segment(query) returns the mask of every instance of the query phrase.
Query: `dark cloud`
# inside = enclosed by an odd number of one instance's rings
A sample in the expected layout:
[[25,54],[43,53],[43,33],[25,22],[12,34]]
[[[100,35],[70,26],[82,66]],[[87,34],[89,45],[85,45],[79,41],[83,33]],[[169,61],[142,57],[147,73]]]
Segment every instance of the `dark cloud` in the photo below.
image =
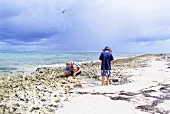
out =
[[82,50],[86,51],[95,50],[101,50],[106,44],[118,51],[138,51],[138,49],[134,50],[133,47],[149,45],[153,47],[164,44],[168,44],[170,37],[170,24],[169,20],[170,16],[169,12],[170,8],[168,4],[170,4],[170,0],[165,0],[160,2],[159,0],[151,0],[149,1],[145,0],[141,1],[131,0],[127,1],[123,0],[115,1],[117,0],[81,0],[83,1],[75,0],[51,0],[50,2],[46,0],[16,0],[14,3],[13,0],[0,0],[0,45],[1,43],[0,49],[3,47],[9,48],[13,47],[17,45],[19,47],[17,49],[21,48],[28,49],[33,49],[32,46],[38,50],[44,49],[51,50]]

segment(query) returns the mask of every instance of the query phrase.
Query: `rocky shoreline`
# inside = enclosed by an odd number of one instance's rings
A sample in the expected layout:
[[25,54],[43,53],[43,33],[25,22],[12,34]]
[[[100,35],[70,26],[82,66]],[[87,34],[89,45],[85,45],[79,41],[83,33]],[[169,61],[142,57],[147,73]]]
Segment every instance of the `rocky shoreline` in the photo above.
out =
[[[38,67],[36,71],[31,73],[31,75],[6,76],[0,78],[0,113],[4,114],[11,113],[15,113],[19,114],[26,113],[34,113],[39,114],[39,113],[43,114],[54,113],[59,109],[63,107],[63,102],[67,101],[67,103],[70,96],[75,97],[80,95],[82,94],[73,92],[74,90],[81,89],[91,86],[96,86],[93,82],[100,83],[100,62],[90,62],[88,63],[83,63],[81,64],[82,72],[81,76],[75,77],[76,78],[68,77],[61,77],[62,72],[63,74],[64,67],[52,67],[48,68],[48,67],[39,68]],[[119,59],[114,61],[112,65],[113,70],[112,71],[112,77],[110,78],[117,79],[119,80],[117,81],[111,80],[110,84],[113,85],[121,85],[132,82],[128,79],[133,75],[125,74],[127,73],[123,70],[126,69],[133,69],[137,68],[148,67],[148,63],[152,57],[158,57],[164,59],[165,55],[159,54],[161,55],[144,55],[136,57],[124,59]],[[141,109],[146,106],[139,106],[138,109]],[[90,82],[84,79],[89,79],[92,81]],[[169,89],[166,90],[169,92]],[[115,98],[110,98],[113,99]]]

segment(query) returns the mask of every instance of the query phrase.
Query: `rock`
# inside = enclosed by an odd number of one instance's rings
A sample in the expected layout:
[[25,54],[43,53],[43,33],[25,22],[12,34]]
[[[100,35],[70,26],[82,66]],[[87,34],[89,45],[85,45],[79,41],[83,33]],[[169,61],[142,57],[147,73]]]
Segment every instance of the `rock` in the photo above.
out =
[[146,111],[150,110],[153,110],[155,108],[153,106],[147,105],[141,105],[136,107],[137,109],[141,109],[143,111],[148,110]]
[[81,83],[78,83],[72,86],[75,88],[77,87],[78,88],[82,88],[83,87]]
[[34,106],[33,108],[32,106],[31,112],[35,110],[40,110],[40,107],[38,106]]
[[116,96],[118,97],[110,97],[110,99],[115,100],[124,100],[129,101],[131,99],[126,97]]

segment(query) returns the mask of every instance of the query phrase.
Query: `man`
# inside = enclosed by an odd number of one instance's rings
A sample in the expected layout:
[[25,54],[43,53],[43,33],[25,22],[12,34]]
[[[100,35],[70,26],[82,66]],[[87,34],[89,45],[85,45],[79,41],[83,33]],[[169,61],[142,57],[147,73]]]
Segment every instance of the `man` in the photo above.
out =
[[66,61],[66,66],[63,76],[69,76],[70,75],[74,77],[75,76],[81,74],[81,69],[79,65],[69,61],[67,63]]
[[110,47],[106,46],[102,51],[103,51],[100,55],[99,60],[103,61],[102,62],[101,65],[101,69],[102,83],[102,87],[104,84],[105,77],[107,77],[107,85],[109,85],[110,78],[109,78],[111,75],[111,61],[114,60],[113,55],[111,53],[112,51]]

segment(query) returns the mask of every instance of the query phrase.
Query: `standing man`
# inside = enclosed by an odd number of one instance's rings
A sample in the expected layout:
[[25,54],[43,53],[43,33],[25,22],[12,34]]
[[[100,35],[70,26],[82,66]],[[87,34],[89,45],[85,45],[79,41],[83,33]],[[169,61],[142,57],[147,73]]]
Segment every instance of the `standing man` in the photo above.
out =
[[101,66],[101,70],[102,82],[102,87],[104,84],[105,76],[107,79],[107,85],[109,85],[110,78],[111,74],[111,61],[114,60],[113,55],[111,53],[112,51],[110,47],[106,46],[102,51],[104,51],[100,54],[99,61],[100,59],[102,61]]

